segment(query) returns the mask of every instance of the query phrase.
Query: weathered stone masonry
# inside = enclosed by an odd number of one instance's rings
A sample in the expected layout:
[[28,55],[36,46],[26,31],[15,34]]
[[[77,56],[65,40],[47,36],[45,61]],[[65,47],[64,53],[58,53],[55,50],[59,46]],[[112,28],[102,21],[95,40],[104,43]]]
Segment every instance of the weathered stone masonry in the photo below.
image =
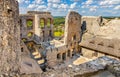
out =
[[78,13],[71,11],[73,12],[68,12],[70,13],[66,16],[65,25],[65,32],[64,36],[65,34],[64,40],[64,44],[63,42],[60,46],[53,48],[49,49],[47,53],[47,58],[49,66],[53,66],[59,63],[64,61],[69,60],[74,57],[76,53],[79,53],[80,55],[80,47],[78,46],[80,41],[81,24],[81,15],[78,14]]
[[[56,40],[52,38],[54,37],[53,34],[53,18],[50,14],[49,12],[44,12],[32,11],[28,11],[28,13],[24,15],[20,15],[21,27],[21,40],[26,39],[27,42],[36,40],[37,41],[34,41],[40,45],[37,45],[36,46],[39,50],[40,53],[45,53],[47,54],[43,54],[41,55],[46,55],[47,62],[48,66],[52,67],[56,65],[57,64],[70,59],[74,56],[75,56],[76,53],[80,53],[80,49],[79,44],[80,40],[81,24],[81,15],[80,15],[77,13],[73,11],[68,14],[66,18],[65,34],[64,34],[65,36],[63,42],[59,41],[61,40]],[[32,21],[32,26],[29,27],[27,23],[28,21]],[[33,36],[31,37],[29,37],[27,36],[29,32],[32,32]],[[49,20],[50,19],[50,26],[48,26],[49,24],[47,24]],[[24,48],[23,46],[23,52],[26,52]],[[55,45],[50,42],[54,41]],[[41,48],[41,46],[44,46],[45,43],[45,47]],[[43,43],[43,45],[41,45],[40,44],[41,43]],[[49,43],[46,42],[48,41]],[[37,42],[41,42],[39,43]],[[32,43],[31,44],[32,46]]]
[[19,15],[18,2],[15,0],[0,0],[0,74],[11,73],[11,74],[16,71],[18,71],[19,64],[20,58],[20,32],[19,19]]
[[[53,17],[52,17],[50,12],[44,12],[32,11],[28,11],[28,13],[23,15],[20,15],[21,27],[21,38],[23,38],[32,39],[30,38],[35,39],[39,42],[43,42],[52,40],[53,36]],[[30,23],[32,24],[29,24]],[[29,36],[30,35],[32,36]]]

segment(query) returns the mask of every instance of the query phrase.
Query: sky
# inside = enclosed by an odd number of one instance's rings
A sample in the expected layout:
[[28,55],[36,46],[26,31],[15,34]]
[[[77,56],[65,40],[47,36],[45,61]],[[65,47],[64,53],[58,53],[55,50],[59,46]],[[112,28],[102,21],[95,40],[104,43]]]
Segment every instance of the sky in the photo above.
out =
[[66,16],[66,14],[70,11],[75,11],[84,16],[120,16],[120,0],[18,0],[19,4],[19,6],[20,14],[24,14],[28,11],[47,11],[52,12],[50,13],[54,16]]

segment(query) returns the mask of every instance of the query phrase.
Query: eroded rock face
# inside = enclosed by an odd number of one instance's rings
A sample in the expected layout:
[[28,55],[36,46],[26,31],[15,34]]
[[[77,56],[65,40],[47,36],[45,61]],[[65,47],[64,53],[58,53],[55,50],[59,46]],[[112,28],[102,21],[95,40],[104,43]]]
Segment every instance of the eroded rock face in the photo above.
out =
[[15,0],[0,0],[0,75],[3,74],[7,76],[8,77],[7,75],[11,74],[13,77],[13,72],[16,73],[14,72],[18,72],[19,63],[20,57],[20,32],[19,28],[20,30],[19,25],[19,15],[18,2]]

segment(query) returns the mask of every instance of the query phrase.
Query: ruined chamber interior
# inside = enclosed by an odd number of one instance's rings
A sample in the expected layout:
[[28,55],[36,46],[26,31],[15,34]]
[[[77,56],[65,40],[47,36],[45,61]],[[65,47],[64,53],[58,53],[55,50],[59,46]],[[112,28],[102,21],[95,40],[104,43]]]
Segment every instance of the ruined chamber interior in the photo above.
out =
[[19,4],[17,0],[0,0],[0,77],[120,77],[120,60],[119,62],[120,54],[120,23],[120,19],[116,18],[117,19],[108,20],[104,18],[101,16],[83,16],[78,13],[74,11],[70,11],[65,18],[65,22],[64,37],[57,39],[54,36],[54,29],[53,31],[54,24],[53,26],[54,19],[50,12],[29,11],[25,14],[19,15]]
[[[76,12],[73,11],[69,12],[65,19],[65,28],[64,37],[58,39],[54,38],[53,31],[53,18],[50,12],[49,12],[28,11],[28,13],[23,15],[20,15],[21,37],[21,51],[22,53],[21,66],[20,70],[22,74],[40,73],[44,73],[43,76],[49,77],[53,77],[57,75],[57,77],[64,75],[63,77],[70,77],[68,76],[77,77],[82,77],[80,76],[89,77],[97,77],[98,75],[101,77],[113,77],[118,76],[120,75],[116,69],[114,68],[119,68],[119,59],[120,55],[118,47],[119,43],[119,39],[115,39],[110,37],[110,35],[100,34],[100,32],[105,25],[106,28],[105,24],[109,24],[110,22],[100,16],[82,16]],[[118,45],[115,45],[114,43],[115,41]],[[27,24],[29,22],[32,24]],[[115,53],[110,53],[114,51]],[[117,65],[116,67],[114,66]]]

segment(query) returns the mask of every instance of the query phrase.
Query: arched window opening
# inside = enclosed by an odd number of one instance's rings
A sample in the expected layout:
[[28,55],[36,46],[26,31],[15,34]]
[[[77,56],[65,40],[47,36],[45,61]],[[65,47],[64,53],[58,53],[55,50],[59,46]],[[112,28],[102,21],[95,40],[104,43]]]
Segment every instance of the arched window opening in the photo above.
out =
[[66,53],[63,53],[62,56],[62,60],[66,60]]
[[40,28],[44,28],[45,26],[45,19],[41,18],[40,21]]
[[61,55],[59,54],[57,54],[57,59],[60,59],[61,57]]
[[27,35],[27,37],[31,38],[33,35],[32,31],[31,33],[30,31]]
[[32,29],[33,27],[33,20],[29,19],[28,19],[26,23],[27,25],[27,29]]
[[51,24],[51,19],[49,17],[47,20],[47,27],[50,28]]
[[23,46],[21,49],[21,52],[23,52]]
[[75,34],[72,38],[72,41],[76,40],[76,36]]
[[23,38],[22,41],[25,42],[28,40],[25,38]]

